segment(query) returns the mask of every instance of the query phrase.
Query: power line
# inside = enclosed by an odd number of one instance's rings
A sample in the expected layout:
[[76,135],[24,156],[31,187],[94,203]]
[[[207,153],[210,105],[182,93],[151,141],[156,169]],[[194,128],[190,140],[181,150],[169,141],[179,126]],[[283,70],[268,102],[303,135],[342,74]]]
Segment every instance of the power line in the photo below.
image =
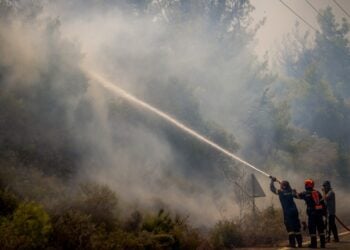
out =
[[317,8],[313,6],[309,1],[310,0],[305,0],[308,5],[317,13],[318,13],[318,16],[319,14],[322,18],[324,16],[316,9]]
[[[282,1],[284,0],[278,0],[286,7],[296,16],[303,21],[303,22],[317,33],[322,33],[317,29],[315,28],[309,23],[300,15],[294,10],[284,2]],[[308,0],[304,0],[322,17],[323,19],[324,17]],[[327,36],[328,35],[323,34],[324,38],[325,38],[330,41],[332,40]]]
[[[324,20],[330,25],[334,25],[330,22],[332,21],[330,21],[326,18],[325,17],[318,9],[317,11],[317,8],[308,1],[310,0],[305,0],[308,5]],[[331,39],[326,38],[329,40]]]
[[345,13],[348,17],[350,17],[349,13],[335,0],[332,1]]
[[278,0],[288,9],[296,16],[301,20],[308,26],[313,30],[316,32],[320,32],[315,28],[309,23],[301,16],[288,5],[284,2],[282,0]]

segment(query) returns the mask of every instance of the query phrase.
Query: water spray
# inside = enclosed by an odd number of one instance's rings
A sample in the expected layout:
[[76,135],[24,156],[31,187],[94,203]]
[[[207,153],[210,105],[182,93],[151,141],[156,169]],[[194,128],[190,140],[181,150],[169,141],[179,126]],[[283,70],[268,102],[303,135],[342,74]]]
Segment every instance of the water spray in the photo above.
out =
[[209,145],[219,151],[223,153],[233,159],[245,165],[267,177],[272,177],[269,174],[247,162],[239,157],[220,146],[192,129],[188,127],[174,118],[164,112],[141,100],[129,93],[123,89],[115,85],[95,72],[91,70],[86,70],[87,73],[95,80],[105,88],[117,94],[123,98],[151,112],[156,114],[173,125],[179,128],[188,134]]

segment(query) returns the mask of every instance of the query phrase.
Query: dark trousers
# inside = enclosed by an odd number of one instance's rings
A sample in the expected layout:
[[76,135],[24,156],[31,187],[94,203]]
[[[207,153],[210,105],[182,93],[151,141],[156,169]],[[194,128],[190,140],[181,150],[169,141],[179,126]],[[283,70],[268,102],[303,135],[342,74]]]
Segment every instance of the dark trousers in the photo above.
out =
[[297,212],[293,212],[285,213],[284,218],[284,222],[286,229],[288,233],[291,232],[300,232],[301,227],[299,219],[298,212],[296,211]]
[[302,247],[302,236],[300,230],[301,227],[300,224],[298,212],[295,208],[295,210],[291,210],[287,211],[284,212],[284,224],[285,224],[289,239],[289,246],[292,247],[296,247],[297,244],[299,246],[297,247]]
[[315,213],[310,213],[308,217],[308,222],[309,232],[311,239],[311,247],[316,247],[317,245],[317,240],[316,242],[317,236],[316,232],[318,232],[320,239],[321,247],[324,247],[325,245],[325,231],[324,233],[325,227],[322,214],[320,213]]
[[331,233],[333,234],[334,240],[338,241],[339,239],[337,228],[335,221],[335,215],[329,215],[328,218],[329,234],[328,236],[330,237]]

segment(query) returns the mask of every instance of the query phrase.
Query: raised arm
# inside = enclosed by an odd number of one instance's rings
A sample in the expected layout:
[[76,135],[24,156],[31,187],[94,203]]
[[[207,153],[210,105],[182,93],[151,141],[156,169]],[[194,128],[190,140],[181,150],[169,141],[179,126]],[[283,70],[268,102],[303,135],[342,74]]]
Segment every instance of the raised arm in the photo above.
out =
[[270,188],[271,192],[275,193],[273,194],[278,194],[278,192],[274,185],[274,183],[276,180],[276,178],[271,176],[270,179],[271,177]]

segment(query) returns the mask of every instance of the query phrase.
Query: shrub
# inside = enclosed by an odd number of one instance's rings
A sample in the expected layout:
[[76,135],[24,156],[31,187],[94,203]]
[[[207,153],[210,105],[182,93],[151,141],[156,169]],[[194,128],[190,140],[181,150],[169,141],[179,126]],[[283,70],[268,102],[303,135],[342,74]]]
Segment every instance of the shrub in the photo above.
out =
[[154,216],[147,216],[144,221],[142,227],[143,230],[153,233],[152,236],[152,240],[157,244],[155,245],[162,248],[181,249],[195,249],[201,244],[201,239],[198,232],[188,226],[186,219],[184,219],[177,215],[173,219],[168,212],[167,214],[164,210],[160,210],[158,214]]
[[174,229],[172,230],[172,234],[173,234],[175,239],[175,243],[174,245],[178,246],[178,249],[197,249],[202,243],[204,241],[200,235],[200,233],[196,230],[192,228],[186,223],[185,222],[180,224],[176,223]]
[[96,227],[94,223],[92,223],[90,216],[82,212],[73,210],[69,210],[59,216],[56,216],[53,220],[53,236],[51,244],[57,247],[64,249],[92,249],[90,240],[92,236],[96,231]]
[[117,216],[117,208],[118,200],[116,195],[109,187],[105,185],[101,185],[93,183],[85,183],[80,186],[81,190],[81,195],[78,199],[77,209],[81,210],[86,214],[91,216],[91,220],[98,225],[103,224],[109,227],[113,227]]
[[91,243],[92,249],[100,249],[107,250],[111,249],[115,250],[116,249],[125,250],[130,249],[134,250],[139,249],[141,250],[146,249],[164,249],[165,245],[160,244],[156,236],[152,233],[144,231],[140,232],[127,232],[123,230],[119,229],[115,229],[114,231],[108,233],[104,230],[101,230],[92,236]]
[[126,231],[131,232],[136,232],[140,230],[142,225],[143,216],[142,215],[139,211],[134,211],[130,216],[124,223],[123,227]]
[[33,202],[29,202],[20,204],[13,214],[12,218],[8,218],[4,220],[0,226],[0,244],[3,249],[39,249],[44,248],[48,241],[52,228],[49,216],[44,210],[41,206]]
[[215,249],[231,249],[235,247],[242,246],[243,240],[242,231],[239,225],[232,221],[224,220],[226,221],[219,221],[215,226],[211,233],[211,240],[212,244]]
[[284,227],[282,211],[280,210],[276,210],[272,205],[266,209],[260,212],[246,215],[241,221],[237,222],[226,220],[218,222],[211,232],[210,240],[215,249],[230,249],[234,247],[261,246],[268,246],[275,245],[286,239],[286,233]]
[[255,214],[255,215],[251,214],[247,216],[243,221],[244,227],[244,244],[249,246],[260,245],[274,245],[285,239],[287,234],[285,230],[284,225],[282,211],[275,209],[272,205],[264,210]]
[[156,216],[154,216],[150,215],[145,218],[142,227],[142,229],[149,232],[160,233],[166,233],[171,231],[174,227],[174,223],[169,214],[170,213],[165,213],[163,209],[161,209]]

